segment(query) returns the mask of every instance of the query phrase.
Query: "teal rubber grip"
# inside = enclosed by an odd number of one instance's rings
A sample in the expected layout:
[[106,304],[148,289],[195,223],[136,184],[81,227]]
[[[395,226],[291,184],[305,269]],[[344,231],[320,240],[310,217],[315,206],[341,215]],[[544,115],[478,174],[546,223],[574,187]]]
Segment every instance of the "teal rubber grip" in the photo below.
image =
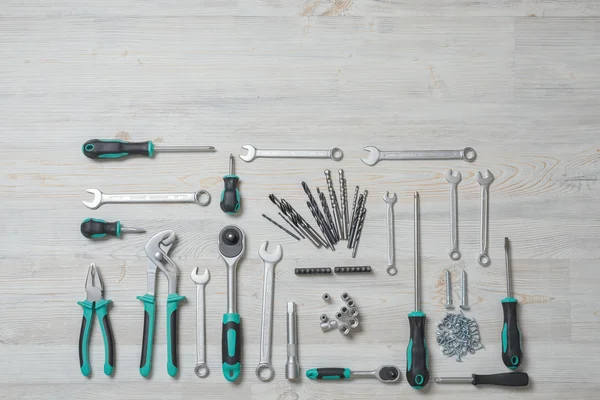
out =
[[181,296],[176,293],[169,293],[167,301],[167,339],[168,353],[167,370],[169,375],[173,377],[177,376],[178,369],[177,336],[177,311],[179,302],[185,299],[185,296]]
[[79,354],[80,368],[83,375],[87,377],[91,372],[91,368],[89,360],[89,343],[91,328],[93,313],[93,303],[89,301],[85,300],[77,303],[83,308],[83,315],[79,341]]
[[518,301],[514,298],[510,297],[502,300],[502,303],[504,318],[503,328],[501,333],[502,343],[502,358],[506,367],[512,370],[516,369],[521,365],[523,358],[521,339],[521,333],[518,325],[517,314],[517,307]]
[[105,356],[104,373],[108,376],[112,375],[115,365],[115,345],[113,333],[109,318],[108,317],[108,305],[112,303],[112,300],[103,300],[95,303],[95,309],[100,325],[103,337],[105,352]]
[[144,303],[144,320],[141,357],[139,373],[144,377],[148,377],[151,370],[151,366],[153,347],[153,342],[155,323],[155,296],[146,293],[144,296],[137,296],[137,298]]
[[341,380],[350,379],[351,375],[351,370],[347,368],[314,368],[306,371],[307,378],[314,380]]
[[415,311],[408,315],[410,330],[410,339],[407,351],[407,362],[406,379],[411,386],[416,389],[421,389],[427,385],[429,379],[428,358],[428,351],[425,338],[425,326],[426,316],[424,313]]
[[82,147],[83,154],[89,158],[94,159],[116,159],[133,155],[141,155],[151,157],[154,155],[154,145],[152,141],[140,142],[130,142],[114,139],[107,140],[101,139],[93,139],[84,143]]
[[225,379],[231,382],[235,381],[239,376],[241,372],[241,322],[240,315],[236,313],[223,314],[222,345],[222,369]]
[[120,221],[112,222],[108,222],[104,220],[100,219],[90,218],[85,218],[81,224],[80,229],[83,236],[90,239],[99,239],[104,238],[108,235],[119,237],[121,237],[121,229],[122,227]]

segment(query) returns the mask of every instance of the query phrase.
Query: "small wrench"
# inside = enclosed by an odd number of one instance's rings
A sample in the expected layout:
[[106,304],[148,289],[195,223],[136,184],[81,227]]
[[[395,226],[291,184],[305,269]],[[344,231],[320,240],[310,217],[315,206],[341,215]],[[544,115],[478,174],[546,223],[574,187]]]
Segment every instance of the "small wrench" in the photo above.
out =
[[336,147],[329,150],[283,150],[275,149],[263,150],[257,149],[251,145],[244,145],[241,147],[249,152],[245,155],[240,155],[241,159],[246,162],[250,162],[257,158],[263,157],[264,158],[328,158],[338,162],[343,158],[343,154],[342,150]]
[[274,370],[271,364],[271,351],[272,333],[273,311],[274,270],[276,265],[283,257],[282,247],[278,244],[274,253],[267,252],[268,241],[260,246],[258,253],[264,264],[263,300],[262,309],[261,331],[260,352],[260,357],[259,364],[256,369],[256,375],[261,381],[267,382],[274,378]]
[[397,200],[397,197],[395,193],[390,198],[389,192],[385,192],[383,199],[386,204],[387,234],[388,244],[388,248],[387,273],[392,276],[396,274],[397,270],[395,266],[395,246],[394,223],[394,216],[393,207]]
[[453,159],[464,160],[468,162],[473,162],[476,158],[476,153],[474,149],[469,147],[459,150],[417,150],[395,151],[381,151],[375,147],[369,146],[363,149],[370,152],[369,156],[360,160],[367,165],[372,166],[376,164],[381,160],[451,160]]
[[365,377],[374,378],[384,383],[391,383],[398,382],[401,376],[399,368],[393,365],[384,365],[372,371],[352,371],[347,368],[317,368],[306,371],[306,375],[309,379],[318,380],[324,379],[325,380],[344,380],[349,379],[352,377]]
[[476,178],[481,187],[481,195],[480,236],[480,254],[478,258],[478,261],[481,266],[486,267],[490,265],[491,261],[488,255],[488,236],[489,228],[488,230],[489,222],[489,188],[494,179],[493,174],[488,170],[486,170],[486,177],[484,178],[480,171],[477,173]]
[[98,209],[102,204],[113,203],[195,203],[205,207],[210,203],[211,197],[207,190],[201,189],[193,193],[163,194],[124,194],[108,195],[97,189],[87,189],[86,192],[94,195],[94,200],[90,202],[83,201],[83,204],[90,209]]
[[450,258],[455,261],[460,259],[461,255],[458,244],[458,199],[457,188],[462,178],[460,172],[456,170],[456,175],[453,175],[453,170],[447,170],[445,177],[450,184],[450,211],[451,233],[451,249],[449,253]]
[[191,278],[193,282],[195,282],[197,290],[197,336],[196,340],[197,362],[194,371],[197,376],[201,378],[208,376],[209,372],[205,357],[205,286],[210,279],[210,274],[208,269],[205,269],[203,276],[198,274],[198,266],[191,273]]

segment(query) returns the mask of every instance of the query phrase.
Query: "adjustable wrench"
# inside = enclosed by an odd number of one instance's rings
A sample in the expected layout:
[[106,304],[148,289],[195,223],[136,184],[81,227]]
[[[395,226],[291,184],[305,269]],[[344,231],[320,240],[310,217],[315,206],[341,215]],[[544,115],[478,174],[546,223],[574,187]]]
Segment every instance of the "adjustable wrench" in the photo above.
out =
[[195,203],[204,206],[209,205],[211,197],[207,190],[202,189],[192,193],[164,194],[124,194],[108,195],[97,189],[87,189],[86,192],[94,195],[94,200],[90,202],[83,201],[83,204],[90,209],[98,209],[102,204],[113,203]]
[[257,149],[251,145],[244,145],[241,147],[249,152],[245,155],[240,155],[241,159],[246,162],[250,162],[257,158],[328,158],[339,162],[343,157],[343,153],[341,149],[335,147],[329,150],[274,150],[276,149],[263,150]]
[[394,223],[394,216],[393,207],[397,200],[397,197],[395,193],[390,198],[389,192],[385,192],[383,199],[386,204],[387,236],[388,244],[388,248],[387,273],[392,276],[396,274],[397,270],[395,266],[395,246]]
[[372,166],[376,164],[381,160],[451,160],[453,159],[464,160],[468,162],[473,162],[476,158],[476,153],[474,149],[469,147],[459,150],[417,150],[395,151],[381,151],[375,147],[369,146],[363,149],[370,152],[369,156],[360,160],[367,165]]
[[198,266],[191,273],[191,278],[193,282],[195,282],[197,290],[197,328],[196,326],[197,334],[196,342],[197,358],[197,363],[194,369],[196,375],[201,378],[208,376],[209,372],[205,357],[205,286],[210,279],[210,274],[208,269],[205,269],[203,276],[198,274]]
[[459,171],[456,171],[456,175],[453,175],[453,170],[448,170],[445,176],[446,180],[450,183],[450,205],[451,239],[451,249],[449,253],[450,258],[455,261],[460,259],[461,255],[458,244],[458,204],[457,187],[461,180],[461,175]]
[[480,254],[478,258],[478,261],[481,266],[486,267],[490,265],[491,261],[488,255],[488,236],[489,228],[488,230],[489,222],[489,188],[494,179],[493,174],[488,170],[486,170],[486,178],[479,172],[477,173],[476,178],[481,187],[481,195],[480,236]]
[[282,258],[283,253],[281,245],[277,245],[275,252],[271,253],[267,252],[268,241],[260,246],[258,253],[264,264],[263,300],[262,309],[261,331],[260,352],[260,357],[259,364],[256,369],[256,375],[261,381],[266,382],[270,381],[274,376],[274,371],[271,362],[272,322],[273,322],[273,300],[274,278],[274,270],[276,265]]

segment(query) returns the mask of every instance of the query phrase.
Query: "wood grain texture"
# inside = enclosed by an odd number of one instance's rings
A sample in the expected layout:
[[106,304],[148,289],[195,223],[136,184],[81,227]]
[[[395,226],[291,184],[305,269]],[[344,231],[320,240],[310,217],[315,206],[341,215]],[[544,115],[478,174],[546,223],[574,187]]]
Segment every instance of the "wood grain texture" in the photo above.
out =
[[[406,314],[412,309],[412,191],[419,190],[422,200],[422,303],[428,315],[432,377],[504,372],[500,356],[501,300],[504,295],[503,236],[513,239],[513,293],[519,300],[527,371],[532,383],[526,390],[429,385],[423,396],[433,399],[595,399],[600,388],[597,360],[600,339],[599,244],[600,9],[597,1],[400,1],[346,0],[176,1],[4,1],[0,6],[0,115],[3,121],[0,151],[0,310],[0,399],[105,399],[190,398],[312,400],[414,398],[415,392],[404,382],[387,386],[371,380],[337,383],[285,381],[285,302],[296,301],[299,309],[300,362],[303,369],[332,365],[364,370],[393,362],[404,369],[408,332]],[[342,246],[335,252],[314,249],[307,241],[295,242],[262,218],[261,212],[276,218],[276,209],[266,197],[271,193],[287,199],[308,218],[301,181],[325,190],[324,169],[344,168],[351,194],[355,184],[370,191],[368,213],[356,261]],[[136,296],[145,293],[145,243],[149,234],[173,228],[180,239],[172,254],[181,269],[179,292],[189,298],[180,309],[180,377],[172,380],[166,373],[165,276],[157,281],[158,308],[152,379],[144,380],[138,373],[143,314]],[[247,233],[247,254],[239,269],[238,301],[244,329],[243,378],[239,384],[226,384],[220,372],[220,319],[226,307],[226,274],[215,245],[219,228],[234,221]],[[456,279],[462,267],[468,271],[472,314],[479,322],[485,349],[459,363],[441,356],[435,343],[435,324],[444,314],[443,272],[448,267]],[[98,326],[93,331],[91,352],[93,377],[85,380],[78,370],[77,347],[86,269],[93,260],[101,269],[117,344],[117,368],[113,379],[102,375],[103,345]],[[229,153],[239,154],[243,143],[262,148],[343,148],[343,162],[258,160],[248,164],[238,160],[244,211],[234,219],[223,214],[217,205]],[[273,358],[277,378],[267,385],[256,380],[262,295],[262,265],[256,250],[265,239],[284,246],[284,259],[276,268]],[[80,153],[81,144],[93,137],[217,146],[216,154],[159,154],[153,159],[130,159],[119,162],[92,162]],[[88,187],[111,193],[209,190],[214,200],[206,209],[191,205],[107,205],[93,212],[82,205]],[[360,161],[366,144],[385,150],[475,147],[477,162],[384,162],[369,168]],[[212,278],[207,287],[207,352],[211,375],[203,381],[195,377],[195,288],[188,276],[195,266],[210,269]],[[318,315],[336,310],[319,300],[325,291],[337,299],[342,290],[350,293],[360,307],[362,330],[351,338],[319,330]],[[479,189],[474,174],[488,168],[497,177],[491,188],[490,269],[478,267]],[[148,235],[127,235],[123,239],[92,243],[79,235],[79,223],[90,216],[146,228]],[[447,168],[460,169],[459,206],[461,261],[450,263]],[[385,273],[385,206],[380,196],[387,190],[396,192],[396,251],[399,274],[391,279]],[[373,265],[373,276],[295,277],[294,267]]]

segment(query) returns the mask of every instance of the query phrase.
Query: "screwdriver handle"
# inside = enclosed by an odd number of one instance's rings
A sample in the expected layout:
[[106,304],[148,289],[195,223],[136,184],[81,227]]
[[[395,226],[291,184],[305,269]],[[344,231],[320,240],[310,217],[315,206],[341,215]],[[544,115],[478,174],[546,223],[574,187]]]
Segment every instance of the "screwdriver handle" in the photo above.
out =
[[488,375],[481,375],[473,374],[472,377],[473,378],[472,385],[483,385],[485,384],[503,386],[510,386],[514,387],[527,386],[529,382],[529,378],[527,373],[519,372],[514,372],[510,373],[504,373]]
[[515,370],[521,365],[523,357],[521,343],[521,333],[518,326],[517,315],[517,299],[510,297],[508,297],[502,300],[504,319],[503,327],[501,335],[502,341],[502,358],[505,365],[510,369]]
[[425,339],[425,323],[426,315],[422,312],[416,311],[410,313],[408,316],[410,328],[410,339],[407,351],[407,362],[406,379],[411,386],[416,389],[421,389],[427,385],[429,379],[428,360],[428,351]]
[[82,150],[85,156],[94,159],[113,159],[120,158],[132,155],[142,155],[150,157],[154,156],[154,145],[152,141],[138,142],[130,142],[114,139],[109,140],[97,139],[93,139],[84,143]]
[[223,315],[222,344],[222,370],[226,380],[233,382],[239,377],[241,370],[241,336],[240,315],[237,313],[228,313]]
[[221,194],[221,198],[220,207],[225,213],[229,214],[233,214],[238,212],[241,206],[241,200],[239,191],[237,185],[239,181],[239,177],[236,175],[226,175],[223,177],[224,183],[224,188]]
[[314,368],[306,371],[307,378],[314,380],[340,380],[349,379],[351,376],[351,370],[347,368]]
[[121,236],[121,229],[122,227],[120,221],[112,222],[107,222],[101,219],[87,218],[81,223],[80,229],[82,234],[84,237],[92,239],[98,239],[106,237],[108,235],[119,237]]

